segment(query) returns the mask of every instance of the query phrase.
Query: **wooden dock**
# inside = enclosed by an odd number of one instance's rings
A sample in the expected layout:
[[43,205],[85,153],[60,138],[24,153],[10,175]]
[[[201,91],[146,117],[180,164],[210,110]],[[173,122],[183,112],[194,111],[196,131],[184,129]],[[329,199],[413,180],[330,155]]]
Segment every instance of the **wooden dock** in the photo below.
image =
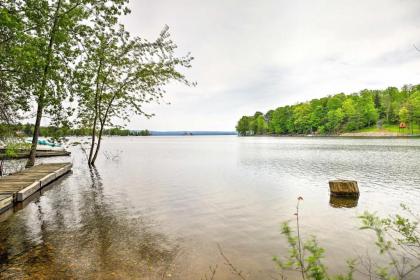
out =
[[[65,156],[69,156],[71,153],[65,150],[37,150],[36,153],[36,157],[46,157]],[[28,158],[29,156],[29,151],[25,150],[18,150],[16,154],[16,155],[13,156],[13,159],[17,159]],[[6,153],[4,148],[0,148],[0,160],[6,158]]]
[[42,164],[29,168],[17,173],[8,176],[0,177],[0,213],[13,206],[14,203],[23,201],[30,196],[53,181],[70,171],[72,167],[72,163],[50,163],[48,164]]

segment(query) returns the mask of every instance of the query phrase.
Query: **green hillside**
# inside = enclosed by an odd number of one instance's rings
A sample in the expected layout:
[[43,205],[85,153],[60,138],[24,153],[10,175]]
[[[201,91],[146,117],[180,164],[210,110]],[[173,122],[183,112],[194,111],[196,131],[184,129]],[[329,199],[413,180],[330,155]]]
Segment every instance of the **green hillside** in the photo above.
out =
[[[294,105],[279,107],[265,113],[257,112],[251,116],[243,116],[237,123],[236,130],[241,136],[264,135],[305,135],[309,134],[326,135],[336,135],[347,132],[353,132],[366,130],[371,131],[378,130],[382,131],[399,132],[406,134],[413,133],[419,133],[420,121],[420,85],[414,86],[405,86],[400,89],[394,87],[390,87],[384,90],[363,90],[357,93],[347,95],[343,93],[312,100]],[[406,123],[407,128],[399,131],[400,122]]]

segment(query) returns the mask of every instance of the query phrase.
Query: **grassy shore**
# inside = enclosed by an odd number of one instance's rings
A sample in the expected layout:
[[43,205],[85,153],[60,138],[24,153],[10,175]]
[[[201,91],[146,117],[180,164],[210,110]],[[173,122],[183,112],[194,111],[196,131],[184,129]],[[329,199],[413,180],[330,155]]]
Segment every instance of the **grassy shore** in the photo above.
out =
[[364,128],[353,132],[345,133],[341,134],[341,136],[395,136],[401,136],[420,135],[420,127],[418,126],[414,126],[413,130],[410,128],[400,129],[398,125],[383,125],[383,127],[379,128],[375,126],[374,127]]

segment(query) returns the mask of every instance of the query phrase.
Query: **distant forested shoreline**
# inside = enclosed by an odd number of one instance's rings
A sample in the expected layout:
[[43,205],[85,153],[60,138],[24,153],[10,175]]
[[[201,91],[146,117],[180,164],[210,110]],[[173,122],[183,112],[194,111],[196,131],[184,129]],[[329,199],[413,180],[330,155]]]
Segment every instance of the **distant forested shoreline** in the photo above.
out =
[[420,85],[407,85],[399,89],[395,87],[389,87],[384,90],[363,90],[357,93],[349,94],[342,93],[308,101],[294,105],[282,106],[264,113],[257,111],[253,116],[242,116],[238,122],[236,128],[238,134],[242,136],[265,135],[337,135],[348,132],[362,131],[375,126],[379,128],[385,127],[396,128],[403,127],[402,132],[413,134],[419,130],[420,124]]
[[[49,137],[58,139],[63,137],[70,136],[91,136],[91,128],[75,128],[67,126],[44,126],[40,127],[40,137]],[[30,137],[33,133],[34,129],[34,125],[27,123],[25,124],[19,123],[15,124],[0,124],[0,135],[6,135],[11,133],[16,136],[26,137]],[[150,136],[151,132],[147,129],[141,130],[132,130],[116,127],[103,129],[103,135],[116,136]]]

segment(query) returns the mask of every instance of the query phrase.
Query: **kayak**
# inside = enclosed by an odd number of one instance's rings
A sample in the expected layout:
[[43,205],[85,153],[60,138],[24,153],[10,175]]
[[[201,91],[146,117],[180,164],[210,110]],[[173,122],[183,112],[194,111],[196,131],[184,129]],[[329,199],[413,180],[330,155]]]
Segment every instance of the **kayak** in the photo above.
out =
[[[44,139],[41,139],[37,141],[38,145],[43,145],[53,147],[61,147],[61,145],[57,143],[53,143],[48,141]],[[30,143],[32,141],[30,140],[25,141]]]

